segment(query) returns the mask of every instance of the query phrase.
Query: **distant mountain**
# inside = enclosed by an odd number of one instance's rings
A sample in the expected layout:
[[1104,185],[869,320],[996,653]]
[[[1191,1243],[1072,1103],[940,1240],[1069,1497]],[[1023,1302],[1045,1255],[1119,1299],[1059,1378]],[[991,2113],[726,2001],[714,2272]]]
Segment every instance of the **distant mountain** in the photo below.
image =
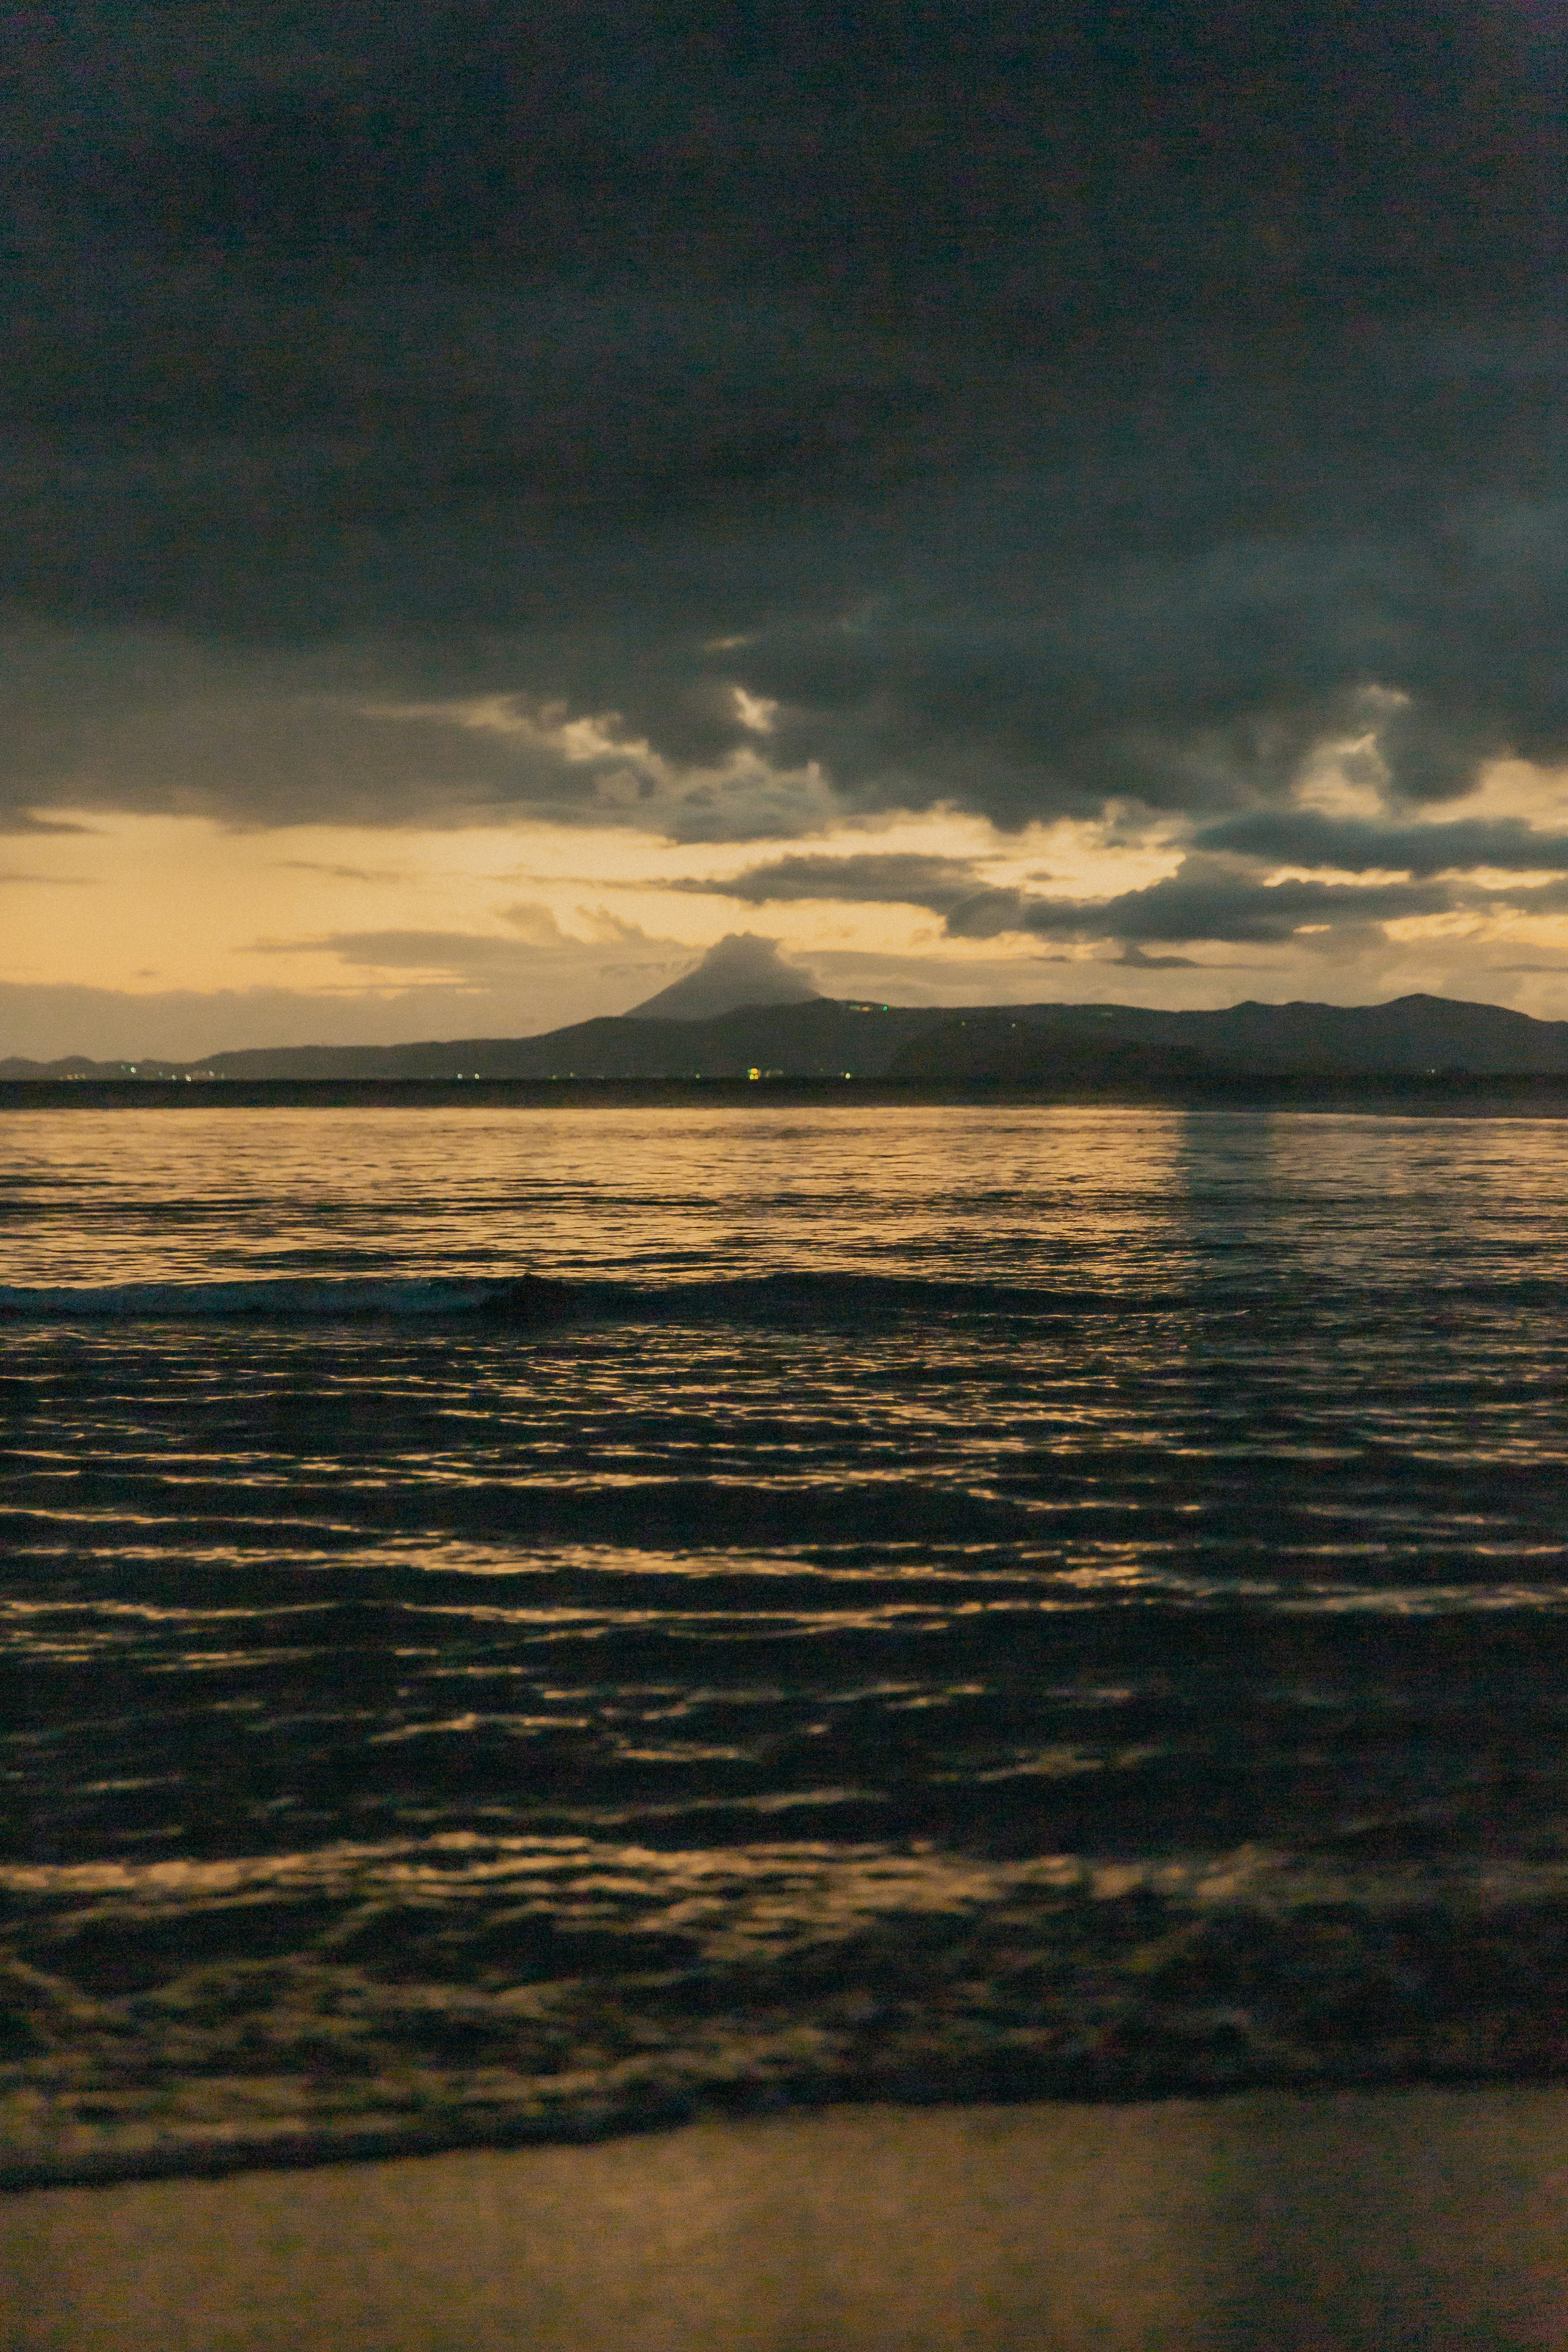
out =
[[69,1055],[45,1062],[16,1056],[0,1057],[0,1081],[46,1081],[89,1078],[100,1081],[140,1077],[183,1078],[189,1066],[153,1058],[101,1062],[81,1055]]
[[1417,994],[1376,1006],[1246,1003],[1214,1012],[1168,1012],[1119,1004],[1039,1004],[971,1008],[886,1006],[811,996],[795,1002],[748,1003],[706,1017],[649,1011],[595,1019],[528,1038],[432,1041],[398,1045],[255,1049],[214,1055],[196,1064],[0,1061],[0,1079],[458,1080],[744,1078],[750,1071],[783,1076],[849,1076],[930,1084],[1177,1086],[1210,1076],[1568,1076],[1568,1022],[1545,1022],[1496,1006]]
[[214,1055],[199,1067],[205,1075],[238,1078],[469,1077],[499,1079],[744,1077],[751,1067],[790,1076],[878,1075],[886,1069],[895,1049],[930,1015],[902,1008],[862,1013],[833,1000],[814,997],[793,1004],[748,1004],[707,1019],[630,1014],[595,1019],[533,1037],[451,1041],[378,1048],[258,1049]]
[[1192,1076],[1205,1070],[1250,1076],[1509,1075],[1568,1074],[1568,1023],[1542,1021],[1494,1005],[1416,994],[1375,1006],[1344,1007],[1300,1002],[1271,1005],[1252,1001],[1215,1011],[1177,1012],[1103,1004],[986,1008],[942,1016],[942,1023],[900,1048],[889,1060],[889,1075],[912,1077],[958,1076],[1024,1079],[1067,1076],[1068,1065],[1098,1046],[1105,1057],[1135,1048],[1152,1058],[1136,1066],[1146,1077]]
[[887,1067],[889,1078],[942,1084],[1080,1085],[1156,1087],[1215,1075],[1218,1065],[1212,1057],[1174,1045],[1034,1019],[1026,1013],[987,1011],[931,1024],[898,1048]]
[[709,1019],[741,1008],[817,1000],[820,994],[810,978],[783,957],[775,940],[751,934],[730,934],[710,948],[694,970],[639,1005],[627,1016],[689,1021]]

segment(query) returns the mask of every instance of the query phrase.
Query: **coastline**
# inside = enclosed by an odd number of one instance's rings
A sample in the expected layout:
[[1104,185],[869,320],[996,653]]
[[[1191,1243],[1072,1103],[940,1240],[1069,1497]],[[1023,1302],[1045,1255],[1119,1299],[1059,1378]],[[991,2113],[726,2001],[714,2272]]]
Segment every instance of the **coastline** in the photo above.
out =
[[822,1108],[1089,1108],[1109,1109],[1279,1110],[1409,1117],[1568,1118],[1568,1076],[1325,1075],[1309,1073],[1271,1076],[1248,1075],[1163,1084],[973,1082],[860,1076],[770,1076],[752,1082],[740,1076],[682,1078],[395,1077],[293,1079],[0,1079],[0,1111],[134,1108],[419,1108],[460,1107],[567,1108],[744,1108],[757,1109]]
[[808,2115],[716,2121],[586,2147],[494,2149],[335,2166],[303,2182],[291,2172],[27,2192],[0,2205],[0,2246],[15,2297],[6,2352],[1452,2352],[1481,2343],[1502,2352],[1556,2352],[1568,2342],[1560,2251],[1568,2229],[1568,2088],[1521,2086],[1301,2093],[1262,2091],[1142,2104],[843,2107]]
[[689,2085],[650,2077],[625,2083],[574,2082],[558,2095],[499,2105],[453,2093],[442,2103],[390,2112],[354,2112],[284,2096],[269,2117],[265,2100],[203,2119],[152,2114],[104,2123],[75,2114],[37,2131],[0,2138],[0,2210],[16,2199],[68,2189],[91,2192],[127,2186],[227,2180],[260,2173],[295,2173],[447,2158],[614,2147],[689,2133],[812,2125],[823,2118],[887,2116],[1186,2114],[1244,2110],[1249,2102],[1304,2104],[1353,2100],[1539,2097],[1562,2103],[1568,2162],[1568,2077],[1557,2069],[1454,2068],[1401,2073],[1352,2063],[1320,2074],[1141,2079],[1130,2070],[1108,2073],[1100,2084],[1082,2067],[1054,2081],[1048,2070],[953,2069],[931,2083],[891,2080],[859,2089],[755,2077]]

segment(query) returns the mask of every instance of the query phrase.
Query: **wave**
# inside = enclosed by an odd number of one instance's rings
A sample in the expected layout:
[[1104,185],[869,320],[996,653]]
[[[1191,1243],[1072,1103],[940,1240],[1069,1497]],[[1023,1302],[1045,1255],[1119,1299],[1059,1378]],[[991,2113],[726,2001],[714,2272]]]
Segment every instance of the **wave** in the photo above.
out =
[[[224,1864],[192,1903],[128,1874],[44,1888],[24,1873],[18,1929],[0,1948],[10,2111],[0,2127],[0,2191],[457,2147],[587,2139],[721,2115],[766,2114],[849,2101],[1138,2100],[1258,2088],[1562,2079],[1563,1867],[1429,1880],[1297,1864],[1258,1848],[1097,1864],[1066,1852],[996,1867],[879,1846],[753,1845],[721,1851],[709,1872],[606,1843],[565,1839],[495,1854],[473,1839],[419,1855],[412,1884],[404,1858],[338,1849],[321,1872]],[[326,1876],[341,1901],[306,1916],[298,1881]]]
[[73,1286],[0,1286],[0,1321],[119,1323],[158,1321],[471,1323],[538,1328],[585,1319],[878,1320],[911,1315],[1055,1316],[1095,1307],[1169,1307],[1175,1300],[1142,1294],[1133,1299],[1016,1286],[823,1270],[648,1283],[625,1279],[565,1279],[531,1274],[501,1277],[267,1277]]
[[594,1307],[609,1286],[572,1284],[527,1275],[503,1281],[438,1277],[247,1277],[214,1281],[176,1281],[97,1286],[0,1286],[0,1318],[12,1321],[135,1322],[149,1320],[321,1322],[487,1318],[522,1322],[553,1322]]

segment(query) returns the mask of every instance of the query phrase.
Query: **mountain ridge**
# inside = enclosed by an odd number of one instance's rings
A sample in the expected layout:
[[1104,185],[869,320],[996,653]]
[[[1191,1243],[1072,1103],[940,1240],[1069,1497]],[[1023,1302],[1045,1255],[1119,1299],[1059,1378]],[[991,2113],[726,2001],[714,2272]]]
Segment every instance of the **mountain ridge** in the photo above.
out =
[[1054,1078],[1191,1079],[1198,1076],[1568,1076],[1568,1021],[1544,1021],[1499,1005],[1415,993],[1373,1005],[1339,1006],[1299,999],[1274,1004],[1249,999],[1230,1007],[1184,1012],[1115,1003],[907,1007],[817,996],[797,1002],[745,1004],[705,1018],[637,1012],[593,1019],[532,1036],[416,1041],[386,1046],[247,1047],[183,1063],[159,1058],[100,1063],[79,1055],[43,1063],[15,1056],[0,1060],[0,1081],[144,1078],[268,1081],[376,1079],[658,1080],[768,1076],[881,1078],[926,1083],[1048,1083]]

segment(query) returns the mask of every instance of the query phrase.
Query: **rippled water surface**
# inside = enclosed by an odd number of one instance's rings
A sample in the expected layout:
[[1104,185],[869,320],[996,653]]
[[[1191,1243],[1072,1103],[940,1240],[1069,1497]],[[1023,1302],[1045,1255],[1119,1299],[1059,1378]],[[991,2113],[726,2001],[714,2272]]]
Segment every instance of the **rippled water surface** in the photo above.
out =
[[1566,1795],[1568,1130],[1553,1120],[1100,1108],[753,1108],[16,1111],[0,1126],[0,1402],[5,1416],[3,1763],[12,2141],[53,2152],[346,2127],[488,2129],[840,2089],[1097,2086],[1563,2065]]

